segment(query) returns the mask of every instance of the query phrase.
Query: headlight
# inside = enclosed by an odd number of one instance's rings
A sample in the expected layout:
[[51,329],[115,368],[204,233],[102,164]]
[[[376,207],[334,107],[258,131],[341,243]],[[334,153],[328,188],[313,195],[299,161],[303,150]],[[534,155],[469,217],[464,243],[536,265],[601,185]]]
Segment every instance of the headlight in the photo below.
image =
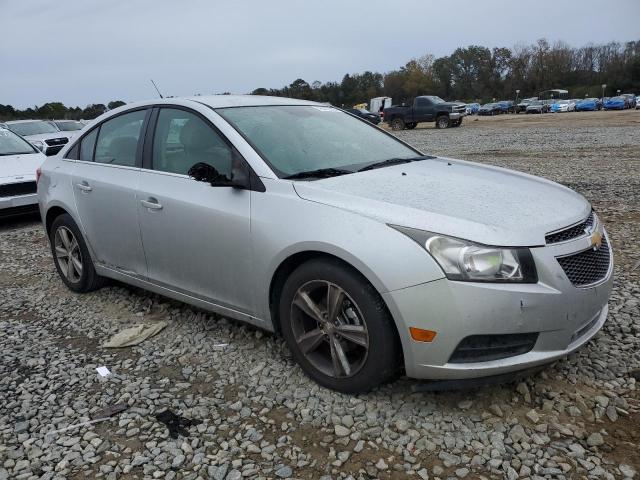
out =
[[41,151],[45,150],[44,149],[44,144],[42,141],[36,140],[30,141],[30,143],[35,147]]
[[482,282],[525,283],[537,283],[537,275],[533,258],[529,248],[507,248],[495,247],[478,244],[465,240],[410,228],[390,225],[393,228],[408,236],[427,250],[440,266],[448,279],[452,280]]

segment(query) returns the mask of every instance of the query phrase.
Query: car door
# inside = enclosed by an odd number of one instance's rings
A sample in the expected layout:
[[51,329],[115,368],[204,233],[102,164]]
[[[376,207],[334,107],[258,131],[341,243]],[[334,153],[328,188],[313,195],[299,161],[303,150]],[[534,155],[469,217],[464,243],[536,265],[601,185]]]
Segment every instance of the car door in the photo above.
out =
[[121,114],[107,120],[83,136],[72,176],[74,196],[81,225],[85,236],[92,250],[96,264],[135,276],[145,277],[146,273],[146,264],[139,231],[137,194],[142,154],[142,137],[150,109],[140,109]]
[[426,98],[418,98],[415,100],[414,117],[414,122],[422,122],[429,121],[433,119],[433,111],[432,104],[430,100]]
[[195,164],[203,162],[215,167],[221,174],[231,177],[232,162],[245,162],[230,143],[205,119],[197,113],[184,108],[164,107],[154,111],[152,123],[153,134],[145,144],[145,167],[142,171],[138,194],[138,207],[142,240],[147,261],[149,280],[157,284],[219,305],[246,313],[252,313],[252,293],[249,288],[251,272],[250,207],[251,192],[230,187],[213,187],[208,183],[196,180],[188,176],[189,169]]

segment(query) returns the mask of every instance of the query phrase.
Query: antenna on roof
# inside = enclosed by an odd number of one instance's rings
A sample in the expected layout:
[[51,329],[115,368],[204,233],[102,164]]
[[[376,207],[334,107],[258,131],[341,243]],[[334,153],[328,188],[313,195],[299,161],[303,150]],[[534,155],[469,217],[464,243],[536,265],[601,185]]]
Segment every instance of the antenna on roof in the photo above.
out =
[[150,80],[157,92],[161,99],[164,98],[163,96],[159,90],[157,86],[153,80],[154,79],[150,79]]

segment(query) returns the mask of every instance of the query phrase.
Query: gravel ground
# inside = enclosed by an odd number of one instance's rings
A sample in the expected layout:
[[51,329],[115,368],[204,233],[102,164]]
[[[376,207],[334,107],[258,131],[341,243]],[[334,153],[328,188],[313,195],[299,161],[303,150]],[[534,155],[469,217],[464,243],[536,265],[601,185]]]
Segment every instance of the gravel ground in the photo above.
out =
[[[324,390],[306,378],[291,360],[282,339],[131,287],[113,285],[82,297],[66,290],[56,274],[41,227],[33,219],[0,223],[0,480],[42,478],[200,478],[229,479],[252,478],[442,478],[637,478],[640,471],[640,348],[640,269],[631,270],[640,257],[640,137],[633,112],[619,112],[623,121],[604,125],[596,114],[576,126],[567,121],[534,120],[522,129],[524,120],[467,121],[462,128],[440,131],[429,128],[403,132],[398,136],[428,152],[514,168],[562,182],[586,195],[606,222],[616,252],[615,282],[607,325],[585,348],[520,383],[457,392],[414,393],[416,382],[403,378],[368,395],[348,396]],[[109,350],[101,348],[102,341],[131,324],[164,319],[169,327],[137,347]],[[155,414],[167,409],[196,422],[174,439]],[[61,430],[96,417],[103,408],[124,403],[129,408],[105,421]],[[104,365],[113,373],[102,379],[94,369]]]

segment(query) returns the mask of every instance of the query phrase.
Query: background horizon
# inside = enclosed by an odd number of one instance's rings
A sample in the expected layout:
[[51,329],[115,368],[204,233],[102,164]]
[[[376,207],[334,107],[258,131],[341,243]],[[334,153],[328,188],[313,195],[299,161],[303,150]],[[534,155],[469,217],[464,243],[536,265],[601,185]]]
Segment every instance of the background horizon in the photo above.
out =
[[257,88],[278,89],[299,78],[312,82],[339,82],[345,74],[369,71],[385,73],[399,68],[411,59],[431,54],[437,57],[450,55],[460,46],[480,45],[492,48],[534,44],[539,38],[547,38],[551,45],[561,40],[572,47],[636,40],[638,36],[637,19],[640,14],[640,3],[635,0],[614,0],[605,6],[594,0],[559,2],[548,0],[520,2],[459,0],[442,5],[413,0],[405,0],[391,8],[380,0],[347,3],[329,0],[320,8],[290,0],[282,0],[275,7],[256,0],[237,4],[229,0],[214,3],[203,0],[179,2],[143,0],[133,4],[122,1],[103,3],[96,0],[71,0],[54,4],[45,0],[33,0],[27,3],[0,0],[0,18],[11,20],[2,27],[6,41],[0,44],[0,66],[5,74],[0,77],[0,103],[23,108],[54,101],[80,106],[120,99],[128,102],[157,96],[149,80],[153,77],[165,96],[222,93],[248,93]]

